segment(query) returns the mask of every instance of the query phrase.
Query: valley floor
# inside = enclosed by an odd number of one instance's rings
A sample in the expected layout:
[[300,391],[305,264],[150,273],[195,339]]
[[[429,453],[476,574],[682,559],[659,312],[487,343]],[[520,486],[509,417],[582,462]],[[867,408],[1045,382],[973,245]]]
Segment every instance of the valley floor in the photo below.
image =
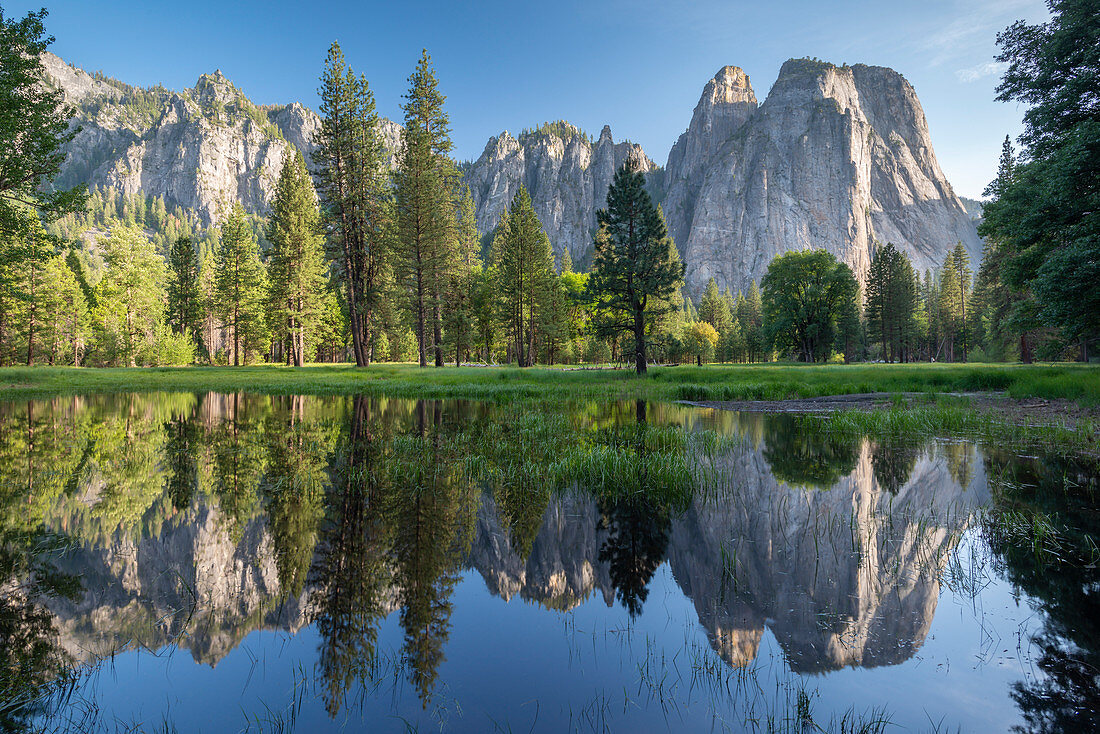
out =
[[48,398],[59,395],[159,391],[198,392],[247,392],[273,394],[349,394],[432,399],[454,398],[498,401],[627,400],[641,399],[681,401],[718,409],[808,413],[822,431],[849,431],[878,436],[963,435],[1022,445],[1039,442],[1046,446],[1100,455],[1100,367],[1080,364],[1010,365],[976,364],[915,364],[807,365],[791,363],[654,367],[641,379],[626,369],[561,367],[455,366],[421,368],[414,364],[383,363],[360,369],[350,365],[317,364],[299,368],[271,365],[240,367],[122,368],[0,367],[0,402]]
[[1035,398],[1068,401],[1088,409],[1100,405],[1100,366],[1073,364],[1037,365],[914,364],[806,365],[787,363],[654,367],[641,379],[626,369],[579,369],[575,367],[539,367],[523,369],[508,366],[421,368],[413,364],[383,363],[360,369],[350,365],[317,364],[299,368],[271,365],[240,367],[120,368],[0,367],[0,400],[76,393],[172,390],[187,391],[245,391],[276,394],[383,394],[406,397],[501,399],[522,398],[551,398],[658,399],[700,401],[770,401],[868,393],[919,393],[932,396],[974,393],[999,393],[1015,399]]

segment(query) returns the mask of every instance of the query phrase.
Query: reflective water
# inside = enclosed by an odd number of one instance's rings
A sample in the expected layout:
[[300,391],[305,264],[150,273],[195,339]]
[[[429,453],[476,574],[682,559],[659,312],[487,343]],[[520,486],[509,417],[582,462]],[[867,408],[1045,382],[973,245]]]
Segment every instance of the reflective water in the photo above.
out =
[[465,402],[233,395],[156,394],[84,397],[0,406],[0,730],[70,731],[497,731],[927,731],[1082,730],[1097,723],[1100,625],[1095,464],[1056,456],[1026,457],[957,441],[885,442],[820,434],[789,416],[748,415],[665,404],[492,405]]

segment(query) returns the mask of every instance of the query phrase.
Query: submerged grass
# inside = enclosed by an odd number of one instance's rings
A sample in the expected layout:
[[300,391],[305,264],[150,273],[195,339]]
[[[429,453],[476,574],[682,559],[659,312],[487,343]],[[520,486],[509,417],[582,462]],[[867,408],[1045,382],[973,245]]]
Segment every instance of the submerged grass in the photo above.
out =
[[176,390],[185,391],[252,392],[272,394],[359,394],[422,398],[464,398],[501,400],[568,397],[624,399],[637,398],[693,400],[773,400],[871,392],[911,392],[944,393],[1004,390],[1010,397],[1066,398],[1087,405],[1100,405],[1100,367],[1075,364],[1041,365],[948,365],[942,364],[810,365],[775,363],[770,364],[655,367],[644,377],[636,377],[630,370],[496,367],[420,368],[411,364],[377,364],[363,369],[345,365],[312,365],[295,369],[283,366],[143,368],[0,367],[0,396],[8,400],[61,394]]
[[906,407],[893,406],[886,409],[867,411],[854,410],[825,414],[808,415],[803,420],[803,429],[828,434],[892,438],[930,436],[970,438],[991,445],[1007,445],[1022,449],[1036,448],[1059,453],[1100,453],[1100,426],[1088,419],[1072,424],[1063,422],[1055,423],[1013,422],[970,408],[965,399],[955,401],[942,400],[935,404]]

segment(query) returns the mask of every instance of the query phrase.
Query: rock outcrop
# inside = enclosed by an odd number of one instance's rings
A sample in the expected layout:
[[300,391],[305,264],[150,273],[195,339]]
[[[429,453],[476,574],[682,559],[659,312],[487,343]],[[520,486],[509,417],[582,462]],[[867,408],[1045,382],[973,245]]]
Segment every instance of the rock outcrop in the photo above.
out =
[[961,240],[976,262],[982,250],[972,221],[943,174],[933,152],[926,119],[913,87],[899,74],[884,67],[834,65],[812,60],[786,61],[766,100],[756,110],[749,81],[739,69],[724,68],[706,87],[691,124],[670,155],[666,171],[669,194],[665,209],[686,265],[689,288],[698,293],[712,276],[722,288],[743,289],[763,276],[772,258],[789,250],[826,249],[851,266],[860,279],[866,273],[876,243],[891,242],[908,254],[917,271],[940,266],[946,252]]
[[[266,214],[287,148],[292,145],[309,155],[320,121],[317,114],[297,102],[283,106],[256,106],[219,71],[202,75],[192,89],[176,92],[159,87],[140,89],[112,80],[94,77],[49,53],[42,56],[49,81],[61,89],[76,112],[73,123],[81,128],[67,150],[68,156],[57,180],[60,185],[110,186],[125,193],[164,197],[166,204],[194,212],[200,226],[215,224],[230,205],[238,201],[251,213]],[[399,143],[400,125],[382,119],[380,129],[391,158]]]
[[484,234],[493,230],[522,183],[527,187],[535,210],[557,254],[568,248],[573,259],[579,261],[589,254],[596,229],[596,210],[605,206],[607,191],[616,170],[627,160],[636,159],[644,172],[654,169],[655,165],[638,145],[628,142],[614,143],[609,125],[605,126],[595,142],[569,123],[559,122],[520,135],[518,139],[505,131],[489,140],[481,156],[466,168],[464,175],[477,209],[478,230]]
[[[594,140],[566,122],[549,123],[514,137],[506,131],[490,139],[479,159],[462,167],[476,206],[479,232],[489,234],[521,184],[525,185],[556,253],[568,250],[576,263],[589,262],[598,209],[606,205],[606,192],[616,169],[631,158],[650,174],[650,190],[661,203],[684,262],[689,290],[697,296],[710,278],[737,291],[762,278],[773,257],[792,250],[825,248],[864,277],[877,243],[891,242],[908,254],[918,272],[941,265],[946,252],[961,240],[976,263],[982,253],[974,222],[944,176],[933,152],[926,119],[913,87],[898,73],[880,66],[843,66],[805,59],[786,62],[765,101],[759,105],[747,75],[739,67],[725,66],[707,83],[689,125],[670,151],[665,169],[656,166],[636,143],[614,141],[608,126]],[[291,144],[309,154],[320,119],[302,104],[256,107],[219,72],[202,76],[194,88],[176,93],[160,87],[141,89],[86,73],[47,53],[44,58],[48,76],[78,111],[73,123],[81,126],[58,181],[62,185],[84,183],[165,198],[165,203],[194,211],[201,226],[218,221],[222,209],[239,200],[251,213],[266,214],[285,150]],[[393,167],[402,129],[395,122],[381,120],[381,132]]]

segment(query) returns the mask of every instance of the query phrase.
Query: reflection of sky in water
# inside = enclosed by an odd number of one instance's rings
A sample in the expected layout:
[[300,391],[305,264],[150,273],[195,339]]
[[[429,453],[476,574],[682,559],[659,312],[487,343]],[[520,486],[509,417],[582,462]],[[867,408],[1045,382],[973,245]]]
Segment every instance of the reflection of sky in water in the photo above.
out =
[[[365,691],[354,682],[334,719],[325,710],[317,661],[325,632],[291,599],[280,614],[276,552],[263,500],[227,494],[246,510],[235,522],[227,519],[228,498],[199,491],[178,511],[169,500],[148,500],[158,522],[145,525],[137,546],[80,515],[104,497],[127,510],[92,480],[60,495],[51,523],[94,528],[99,535],[61,564],[84,578],[86,593],[74,603],[51,598],[66,649],[80,659],[121,650],[100,665],[72,698],[74,709],[93,701],[101,725],[168,722],[180,731],[219,731],[251,724],[267,730],[292,717],[300,731],[421,728],[457,731],[518,730],[741,730],[745,723],[792,716],[800,690],[810,695],[814,721],[825,727],[846,713],[881,712],[892,724],[911,730],[1006,730],[1021,719],[1011,686],[1038,677],[1030,638],[1043,624],[1034,599],[1019,599],[992,568],[989,548],[972,521],[973,508],[989,501],[988,468],[976,447],[963,443],[893,444],[810,434],[789,417],[740,415],[658,404],[649,407],[648,422],[742,436],[686,466],[693,482],[715,481],[723,490],[699,495],[675,512],[568,491],[554,496],[525,529],[526,554],[504,518],[517,501],[462,484],[456,473],[426,474],[414,441],[383,459],[359,452],[356,461],[394,461],[389,511],[354,528],[394,527],[377,543],[347,545],[429,574],[458,572],[442,653],[430,700],[423,706],[402,659],[406,633],[399,598],[382,593],[374,680]],[[210,476],[246,449],[251,453],[254,488],[271,482],[278,451],[319,445],[334,458],[346,452],[352,403],[344,399],[243,401],[208,396],[190,449]],[[474,424],[518,419],[505,408],[387,400],[360,414],[400,435],[454,435]],[[415,521],[405,482],[438,483],[456,504],[443,506],[470,535],[460,559],[427,531],[424,555],[398,525]],[[576,440],[640,453],[637,433],[600,432],[641,419],[633,404],[587,406],[571,414],[583,428]],[[199,607],[181,649],[165,643],[180,627],[164,621],[185,596],[174,580],[198,568]],[[614,535],[616,552],[639,551],[642,613],[631,619],[620,582],[632,578],[603,555]],[[167,408],[141,426],[139,409],[126,418],[127,434],[151,436],[164,424],[193,407],[178,395],[181,408]],[[281,440],[287,417],[328,427],[298,444]],[[934,580],[945,555],[951,557],[945,583]],[[393,438],[380,431],[367,442],[376,448]],[[154,499],[162,486],[155,476],[144,490]],[[320,544],[306,591],[315,590]],[[242,418],[230,431],[225,416],[237,409]],[[100,457],[94,478],[107,473],[109,457]],[[349,452],[330,466],[347,466]],[[200,471],[196,486],[212,481]],[[668,435],[647,437],[662,446]]]

